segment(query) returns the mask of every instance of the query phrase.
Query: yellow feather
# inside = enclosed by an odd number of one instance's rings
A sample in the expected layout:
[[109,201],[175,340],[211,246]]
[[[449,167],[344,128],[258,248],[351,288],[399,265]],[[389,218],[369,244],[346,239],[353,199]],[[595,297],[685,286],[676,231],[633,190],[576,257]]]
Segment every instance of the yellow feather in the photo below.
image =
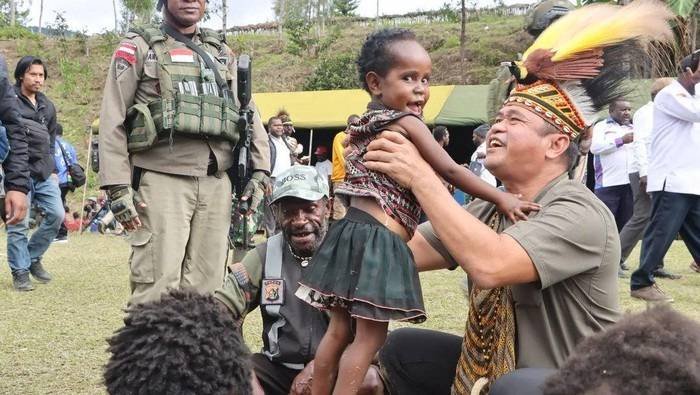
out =
[[557,20],[544,31],[539,36],[535,41],[523,54],[523,60],[527,59],[530,53],[537,49],[551,49],[559,47],[565,42],[571,39],[575,33],[596,22],[606,18],[606,16],[614,13],[619,6],[608,4],[593,4],[570,12]]
[[556,62],[565,60],[574,55],[591,49],[600,48],[616,44],[629,39],[636,39],[666,41],[672,39],[673,35],[667,20],[673,18],[673,14],[664,4],[654,0],[637,0],[623,7],[617,8],[606,17],[601,20],[593,21],[578,32],[573,32],[571,39],[552,48],[556,52],[551,61]]

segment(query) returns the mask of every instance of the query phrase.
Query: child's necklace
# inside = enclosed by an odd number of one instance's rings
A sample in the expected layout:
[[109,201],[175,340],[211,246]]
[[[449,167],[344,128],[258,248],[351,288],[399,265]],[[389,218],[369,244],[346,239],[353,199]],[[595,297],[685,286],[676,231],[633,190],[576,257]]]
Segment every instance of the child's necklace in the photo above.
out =
[[292,246],[288,244],[288,246],[289,250],[293,257],[302,262],[300,262],[301,267],[306,267],[309,265],[310,261],[312,258],[312,256],[306,257],[302,257],[295,254],[291,247]]

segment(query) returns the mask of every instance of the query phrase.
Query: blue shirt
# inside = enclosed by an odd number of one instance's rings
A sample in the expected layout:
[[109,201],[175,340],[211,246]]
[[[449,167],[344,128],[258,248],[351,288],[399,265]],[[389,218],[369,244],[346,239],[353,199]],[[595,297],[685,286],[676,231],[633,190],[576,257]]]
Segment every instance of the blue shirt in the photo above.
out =
[[[69,143],[57,135],[55,142],[54,160],[57,176],[58,174],[59,185],[67,184],[72,181],[69,174],[68,167],[73,164],[78,163],[76,152],[74,147]],[[65,157],[64,159],[63,151],[65,151]],[[66,163],[66,158],[68,159],[68,163]],[[60,150],[62,146],[63,150]]]

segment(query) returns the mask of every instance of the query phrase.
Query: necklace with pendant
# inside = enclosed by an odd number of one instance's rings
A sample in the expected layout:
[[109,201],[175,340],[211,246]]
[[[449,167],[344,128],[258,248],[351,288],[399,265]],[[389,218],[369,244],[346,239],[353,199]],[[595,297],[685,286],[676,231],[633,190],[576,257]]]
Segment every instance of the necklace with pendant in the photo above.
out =
[[312,256],[307,257],[303,257],[296,255],[293,251],[291,247],[291,245],[288,245],[289,252],[291,253],[293,257],[300,261],[301,268],[302,267],[306,267],[309,265],[310,261],[312,258]]

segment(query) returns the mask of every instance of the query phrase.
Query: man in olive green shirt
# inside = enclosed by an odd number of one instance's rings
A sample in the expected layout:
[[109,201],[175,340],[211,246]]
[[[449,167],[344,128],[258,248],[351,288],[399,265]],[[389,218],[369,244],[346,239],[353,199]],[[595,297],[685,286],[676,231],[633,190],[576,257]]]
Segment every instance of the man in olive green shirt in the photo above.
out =
[[[227,234],[231,215],[232,187],[226,172],[233,164],[236,139],[236,59],[220,34],[196,25],[205,14],[206,0],[159,0],[158,8],[163,10],[163,25],[146,27],[128,32],[115,51],[106,80],[100,118],[100,180],[102,188],[108,191],[116,219],[129,230],[132,253],[130,260],[131,304],[157,299],[168,288],[191,288],[203,293],[212,292],[222,284],[228,250]],[[259,116],[255,113],[250,152],[253,176],[242,199],[251,199],[251,211],[256,210],[269,172],[269,152],[266,135]],[[174,35],[184,36],[206,53],[207,61]],[[134,142],[142,144],[134,150]]]
[[[382,138],[372,143],[365,157],[367,167],[385,173],[412,190],[431,221],[421,226],[409,243],[420,270],[460,267],[467,272],[471,285],[487,290],[510,285],[516,322],[515,345],[516,368],[555,368],[560,366],[578,342],[616,322],[619,316],[617,281],[617,267],[620,255],[619,239],[613,217],[601,202],[580,183],[569,179],[568,170],[574,166],[579,149],[569,136],[558,132],[535,112],[516,105],[505,105],[487,138],[486,166],[503,184],[508,191],[541,205],[539,212],[531,213],[528,220],[513,224],[503,217],[497,227],[490,220],[496,208],[489,202],[475,201],[465,210],[456,204],[433,171],[407,139],[397,133],[385,132]],[[455,366],[463,350],[460,337],[433,331],[414,329],[401,329],[391,333],[380,355],[380,361],[391,393],[409,394],[430,393],[450,393],[455,376]]]

